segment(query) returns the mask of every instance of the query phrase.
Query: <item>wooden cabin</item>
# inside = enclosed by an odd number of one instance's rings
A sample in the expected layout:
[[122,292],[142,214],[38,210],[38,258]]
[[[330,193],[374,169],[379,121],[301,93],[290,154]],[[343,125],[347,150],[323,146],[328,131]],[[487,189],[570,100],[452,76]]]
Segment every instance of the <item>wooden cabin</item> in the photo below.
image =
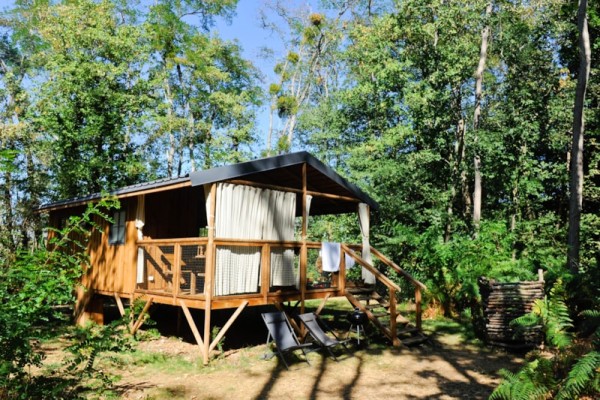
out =
[[[123,315],[123,299],[143,299],[145,313],[153,302],[181,307],[194,334],[206,364],[212,350],[245,307],[272,304],[283,310],[283,302],[298,301],[302,313],[306,299],[323,299],[322,306],[329,297],[346,296],[353,305],[360,308],[395,346],[402,342],[401,332],[419,332],[421,327],[420,297],[424,286],[369,244],[369,212],[379,206],[368,195],[307,152],[298,152],[191,173],[187,176],[132,185],[112,192],[120,199],[121,208],[114,212],[112,223],[97,221],[105,227],[102,231],[94,231],[88,244],[91,266],[82,279],[87,290],[80,292],[76,309],[80,321],[90,318],[102,323],[102,301],[107,297],[114,297]],[[306,239],[310,215],[358,213],[363,243],[354,244],[313,242]],[[411,282],[415,289],[416,319],[413,325],[396,311],[396,295],[401,289],[387,277],[387,270],[393,270]],[[50,224],[56,227],[68,216],[82,212],[86,204],[101,199],[98,194],[44,205],[41,209],[49,213]],[[211,338],[211,309],[237,309],[216,338]],[[350,287],[345,274],[351,263],[362,270],[363,288]],[[193,321],[189,309],[204,309],[203,335]],[[384,308],[388,317],[383,321],[373,310],[378,306]],[[317,268],[324,279],[310,279],[308,272]],[[385,300],[373,290],[376,284],[389,294]],[[142,315],[131,327],[134,332],[142,323]]]

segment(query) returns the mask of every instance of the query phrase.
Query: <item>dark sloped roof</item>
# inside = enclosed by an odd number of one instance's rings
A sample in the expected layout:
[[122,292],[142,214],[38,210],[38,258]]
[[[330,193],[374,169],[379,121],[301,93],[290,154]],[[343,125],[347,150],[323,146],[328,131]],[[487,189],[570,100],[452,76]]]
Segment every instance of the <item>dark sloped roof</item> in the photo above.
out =
[[[125,197],[125,195],[133,195],[139,192],[150,190],[182,183],[189,182],[189,175],[185,175],[177,178],[165,178],[157,180],[135,184],[131,185],[105,193],[109,195],[114,195],[118,197]],[[83,204],[101,199],[104,193],[95,193],[89,195],[63,200],[42,205],[37,209],[41,211],[58,208],[65,208],[71,206]]]
[[[356,211],[356,205],[351,202],[345,201],[341,198],[352,198],[368,204],[373,208],[378,208],[378,204],[359,188],[343,178],[332,169],[307,152],[297,152],[240,163],[191,173],[187,176],[173,179],[166,179],[134,185],[119,189],[110,193],[120,197],[126,195],[172,185],[189,181],[194,186],[235,179],[247,181],[265,185],[273,185],[292,189],[297,191],[302,189],[302,164],[307,163],[307,191],[323,193],[333,195],[329,197],[314,197],[311,206],[311,215],[324,214],[336,214]],[[66,200],[42,206],[40,210],[65,207],[99,199],[101,194],[95,194],[89,196]],[[339,199],[332,197],[339,195]]]

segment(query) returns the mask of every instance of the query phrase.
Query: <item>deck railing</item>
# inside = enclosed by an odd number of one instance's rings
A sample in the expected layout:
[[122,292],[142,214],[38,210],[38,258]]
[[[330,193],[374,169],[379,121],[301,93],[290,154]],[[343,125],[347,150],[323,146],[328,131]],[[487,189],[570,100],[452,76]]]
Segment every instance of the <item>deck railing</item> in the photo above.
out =
[[[398,336],[398,318],[400,314],[397,309],[397,300],[396,295],[400,293],[401,288],[378,268],[367,262],[350,247],[346,245],[342,244],[342,252],[353,258],[360,265],[375,275],[376,280],[380,282],[385,289],[387,297],[387,303],[384,307],[388,309],[388,323],[384,324],[357,298],[350,291],[346,291],[346,296],[353,305],[361,309],[368,317],[395,346],[401,345]],[[422,290],[426,289],[425,285],[417,280],[373,247],[370,247],[371,255],[377,260],[387,267],[393,270],[413,285],[415,293],[414,299],[416,307],[415,312],[415,328],[420,332],[422,328],[422,319],[421,300]]]
[[[304,266],[300,265],[302,242],[285,241],[214,239],[214,253],[218,249],[237,249],[238,252],[259,253],[260,257],[257,284],[242,293],[229,294],[240,296],[267,296],[274,293],[300,292],[301,278],[301,269],[306,269],[304,291],[309,293],[322,291],[343,290],[345,281],[339,277],[345,274],[343,264],[340,272],[326,273],[320,269],[321,242],[307,242],[307,260]],[[139,253],[138,267],[136,291],[175,297],[188,297],[203,299],[209,289],[206,284],[207,268],[213,268],[213,283],[217,275],[215,263],[207,266],[208,238],[180,238],[176,239],[146,239],[138,241]],[[295,279],[294,284],[278,285],[273,279],[271,272],[274,257],[280,256],[285,252],[293,257],[293,271]],[[219,284],[212,283],[212,297],[229,296],[217,293],[215,287]],[[350,247],[358,249],[357,244]]]

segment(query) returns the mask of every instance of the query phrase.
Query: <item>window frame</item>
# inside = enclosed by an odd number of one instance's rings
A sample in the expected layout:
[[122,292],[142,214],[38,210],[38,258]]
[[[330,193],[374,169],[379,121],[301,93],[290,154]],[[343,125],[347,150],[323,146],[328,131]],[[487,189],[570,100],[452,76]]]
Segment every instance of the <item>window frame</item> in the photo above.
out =
[[126,232],[127,214],[125,210],[118,210],[113,213],[113,221],[109,228],[108,243],[110,245],[124,245],[126,240]]

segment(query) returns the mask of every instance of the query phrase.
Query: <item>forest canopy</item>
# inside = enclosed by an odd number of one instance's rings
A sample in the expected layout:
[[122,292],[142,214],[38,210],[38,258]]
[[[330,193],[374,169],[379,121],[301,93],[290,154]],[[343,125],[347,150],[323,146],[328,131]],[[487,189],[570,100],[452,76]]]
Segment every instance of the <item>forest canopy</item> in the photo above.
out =
[[[239,43],[222,39],[214,29],[215,20],[232,18],[236,11],[236,0],[159,0],[141,3],[119,0],[17,0],[0,14],[0,265],[5,265],[21,250],[36,247],[45,221],[35,210],[43,202],[105,191],[151,179],[180,176],[191,171],[296,150],[308,150],[370,193],[382,206],[373,223],[373,243],[428,286],[428,303],[446,315],[470,314],[478,295],[476,282],[479,275],[506,281],[536,278],[542,268],[549,288],[557,280],[567,281],[571,314],[600,305],[600,152],[600,90],[598,62],[600,51],[600,3],[578,3],[565,0],[507,1],[329,0],[318,3],[313,10],[293,10],[284,1],[265,4],[259,19],[263,27],[280,39],[285,54],[275,55],[273,72],[259,71],[254,60],[244,59]],[[314,224],[316,236],[338,223],[338,240],[351,239],[359,233],[340,221]],[[574,203],[578,212],[576,254],[567,264],[569,225]],[[581,43],[584,21],[590,51],[587,65]],[[574,134],[580,132],[580,154],[573,160]],[[269,121],[258,121],[260,107],[268,109]],[[579,184],[573,186],[574,168],[580,168]],[[579,103],[583,124],[574,123]]]

